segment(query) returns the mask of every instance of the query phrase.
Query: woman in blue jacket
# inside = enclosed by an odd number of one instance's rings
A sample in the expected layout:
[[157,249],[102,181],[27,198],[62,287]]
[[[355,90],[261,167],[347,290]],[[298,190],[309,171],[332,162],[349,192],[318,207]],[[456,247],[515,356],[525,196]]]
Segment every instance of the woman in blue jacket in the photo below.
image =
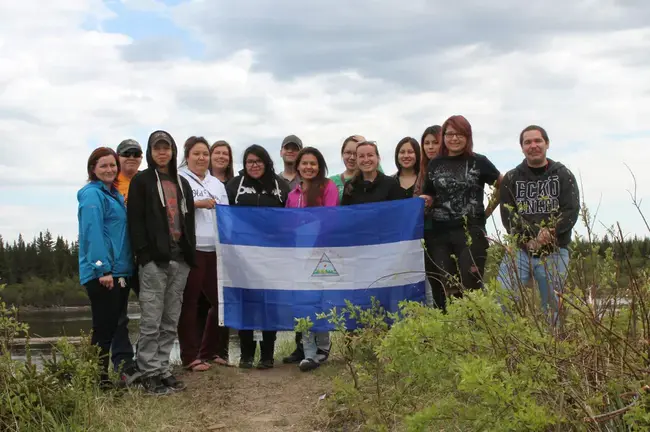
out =
[[127,215],[123,197],[115,187],[115,181],[119,172],[119,160],[112,148],[100,147],[92,152],[87,162],[88,184],[78,191],[79,251],[79,270],[80,282],[86,289],[91,303],[92,319],[92,335],[91,342],[100,348],[101,380],[102,385],[109,385],[107,373],[110,347],[121,312],[127,307],[129,291],[126,287],[126,279],[133,274],[133,260],[127,228]]

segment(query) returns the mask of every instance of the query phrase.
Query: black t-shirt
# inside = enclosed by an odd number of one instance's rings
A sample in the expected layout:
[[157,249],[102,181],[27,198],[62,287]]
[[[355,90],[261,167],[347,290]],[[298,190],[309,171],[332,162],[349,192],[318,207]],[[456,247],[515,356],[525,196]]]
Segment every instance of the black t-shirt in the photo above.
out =
[[486,184],[493,186],[500,176],[500,172],[489,159],[482,155],[476,153],[470,156],[441,156],[433,159],[429,162],[427,175],[423,187],[423,194],[433,196],[431,215],[434,230],[440,230],[463,227],[467,216],[467,225],[481,226],[485,225],[484,189]]

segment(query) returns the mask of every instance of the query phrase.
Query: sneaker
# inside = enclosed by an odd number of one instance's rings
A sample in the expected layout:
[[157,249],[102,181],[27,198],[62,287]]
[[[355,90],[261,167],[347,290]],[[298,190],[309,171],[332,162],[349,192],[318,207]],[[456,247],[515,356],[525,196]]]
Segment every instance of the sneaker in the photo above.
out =
[[252,369],[253,367],[253,361],[248,359],[241,359],[239,363],[239,368],[246,369]]
[[288,356],[283,358],[283,363],[286,364],[296,364],[301,362],[304,358],[304,352],[301,350],[296,349]]
[[274,367],[274,360],[272,359],[270,360],[266,360],[260,361],[257,365],[257,369],[263,370],[270,369]]
[[320,365],[319,363],[312,359],[305,359],[301,361],[299,365],[299,369],[303,372],[311,371],[312,370],[317,369]]
[[326,361],[327,361],[328,358],[330,353],[328,349],[328,351],[318,348],[317,350],[316,359],[318,363],[322,363]]
[[160,376],[153,376],[149,377],[145,377],[140,380],[142,386],[144,390],[147,394],[158,396],[166,395],[172,392],[170,388],[163,384]]
[[140,372],[135,364],[131,364],[131,365],[125,368],[120,373],[120,379],[121,383],[125,386],[130,386],[137,383],[141,376]]
[[184,382],[177,379],[172,375],[169,376],[161,379],[162,384],[169,388],[173,391],[182,391],[186,389],[187,387],[185,383]]

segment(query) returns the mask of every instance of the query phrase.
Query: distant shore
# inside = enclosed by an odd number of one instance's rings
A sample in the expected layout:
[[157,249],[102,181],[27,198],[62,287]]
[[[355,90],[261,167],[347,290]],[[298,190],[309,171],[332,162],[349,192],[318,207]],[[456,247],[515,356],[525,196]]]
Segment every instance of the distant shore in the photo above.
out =
[[[66,306],[60,306],[56,305],[44,307],[41,307],[26,305],[18,307],[19,313],[27,313],[50,312],[60,313],[69,312],[83,312],[88,311],[89,313],[91,309],[90,305]],[[139,306],[138,302],[129,302],[128,307],[130,311],[134,309],[139,310]]]

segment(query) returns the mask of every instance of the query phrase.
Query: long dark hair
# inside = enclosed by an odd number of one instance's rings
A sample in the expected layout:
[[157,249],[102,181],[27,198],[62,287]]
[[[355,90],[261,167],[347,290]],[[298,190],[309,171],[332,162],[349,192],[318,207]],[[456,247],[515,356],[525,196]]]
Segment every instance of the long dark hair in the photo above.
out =
[[297,154],[295,165],[297,170],[300,166],[300,160],[306,155],[312,155],[316,158],[318,165],[318,174],[310,182],[306,195],[306,201],[307,207],[312,207],[321,205],[322,201],[322,194],[324,190],[326,182],[330,180],[327,179],[327,172],[328,170],[326,162],[321,152],[317,149],[313,147],[305,147]]
[[182,167],[187,165],[187,160],[192,149],[195,145],[200,144],[204,144],[209,150],[210,148],[208,141],[204,137],[200,136],[190,136],[184,144],[184,152],[183,159],[180,165]]
[[420,151],[420,147],[416,139],[411,137],[405,137],[399,141],[396,147],[395,152],[395,164],[397,168],[397,176],[399,177],[403,168],[399,162],[399,153],[402,147],[407,143],[411,145],[414,151],[416,157],[415,162],[413,169],[414,169],[416,175],[419,175],[421,154]]
[[94,170],[100,158],[107,156],[113,156],[115,159],[117,167],[117,175],[114,184],[117,180],[117,178],[121,170],[120,165],[119,158],[115,151],[108,147],[99,147],[91,153],[87,162],[87,166],[88,180],[89,182],[98,180]]
[[[253,144],[246,149],[243,156],[243,175],[253,181],[259,181],[261,184],[264,191],[271,194],[276,190],[276,175],[273,162],[269,154],[265,148],[257,144]],[[253,179],[248,173],[246,166],[246,159],[249,154],[252,154],[261,159],[264,165],[264,173],[260,179]]]
[[229,152],[229,162],[226,168],[225,173],[225,177],[226,182],[234,177],[233,158],[233,154],[232,149],[229,143],[223,140],[217,140],[210,148],[210,153],[209,170],[212,175],[212,155],[214,150],[219,147],[226,147]]
[[437,138],[440,147],[442,146],[441,137],[441,125],[434,125],[426,128],[422,134],[421,145],[421,152],[420,171],[414,192],[414,194],[419,195],[421,191],[423,181],[427,178],[428,172],[428,167],[430,160],[427,155],[424,146],[425,140],[428,135],[432,135]]

